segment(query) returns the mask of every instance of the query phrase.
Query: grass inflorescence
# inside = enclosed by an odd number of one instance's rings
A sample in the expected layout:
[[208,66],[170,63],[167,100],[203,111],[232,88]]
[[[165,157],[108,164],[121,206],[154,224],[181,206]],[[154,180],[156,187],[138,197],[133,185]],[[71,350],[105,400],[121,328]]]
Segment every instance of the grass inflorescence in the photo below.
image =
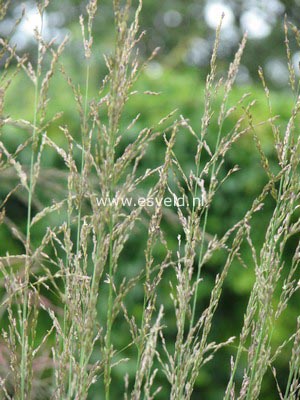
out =
[[[217,352],[225,350],[223,372],[228,384],[220,385],[224,399],[257,399],[261,395],[266,375],[272,373],[279,399],[297,399],[299,395],[300,336],[299,316],[295,318],[295,331],[274,347],[273,336],[277,326],[299,290],[299,198],[300,188],[299,169],[300,141],[296,126],[299,121],[300,101],[288,37],[290,28],[286,20],[284,25],[290,83],[295,99],[288,123],[284,128],[273,113],[271,97],[262,68],[259,72],[270,116],[266,120],[256,121],[253,117],[254,100],[246,92],[234,105],[229,101],[248,38],[244,36],[224,78],[218,72],[218,52],[222,20],[218,26],[203,97],[203,113],[199,126],[195,127],[176,109],[150,126],[141,126],[139,109],[129,125],[125,124],[127,105],[137,94],[136,82],[158,50],[146,62],[139,56],[139,45],[144,35],[139,26],[142,0],[133,13],[131,1],[114,0],[115,40],[114,53],[105,56],[107,74],[99,81],[95,97],[91,79],[94,47],[93,26],[98,10],[97,0],[90,0],[79,22],[83,40],[83,83],[75,82],[62,60],[68,37],[59,44],[44,41],[42,20],[49,1],[39,2],[40,28],[35,30],[36,54],[34,62],[25,55],[19,55],[9,36],[1,39],[0,117],[2,132],[21,129],[28,137],[14,149],[6,143],[7,134],[0,135],[0,167],[2,179],[12,183],[0,203],[0,222],[20,248],[19,254],[7,253],[0,258],[2,287],[1,314],[3,320],[0,346],[1,370],[0,380],[1,398],[14,400],[113,398],[123,393],[124,399],[191,399],[194,392],[202,392],[197,381]],[[246,137],[253,139],[266,181],[241,218],[218,233],[209,230],[209,222],[222,187],[240,170],[237,164],[227,168],[228,153]],[[253,282],[239,330],[233,336],[216,339],[216,317],[232,266],[236,261],[249,269]],[[32,115],[30,120],[6,116],[5,99],[11,85],[20,74],[29,81],[33,88]],[[62,76],[73,96],[79,131],[73,131],[70,124],[60,124],[64,109],[50,116],[48,109],[52,80],[57,75]],[[257,229],[257,214],[263,213],[266,201],[272,208],[262,244],[253,243],[253,230]],[[26,207],[26,224],[16,224],[6,213],[7,206],[18,197]],[[178,142],[183,135],[193,142],[192,164],[184,165]],[[285,348],[290,349],[286,380],[277,378],[276,361]],[[264,129],[271,131],[276,162],[270,161],[261,142],[260,132]],[[145,199],[128,208],[121,201],[99,202],[99,198],[112,199],[136,198],[142,193]],[[159,164],[144,168],[148,152],[158,148]],[[60,169],[47,168],[44,162],[45,154],[51,154],[61,165]],[[212,259],[221,254],[221,263],[215,276],[207,267]],[[124,252],[132,258],[132,270],[125,271]],[[166,211],[163,200],[167,195],[174,200],[173,208]],[[46,180],[52,194],[51,202],[43,202],[43,194],[47,193]],[[1,8],[0,16],[4,19],[9,5],[7,1]],[[210,288],[208,296],[202,297],[208,277]],[[298,41],[300,33],[294,25],[290,26]],[[143,95],[158,96],[150,87]],[[180,197],[186,200],[183,208],[175,201]],[[142,254],[135,266],[134,253]],[[170,236],[168,221],[175,231]],[[48,132],[55,126],[55,138]],[[188,201],[200,196],[201,202]],[[149,208],[147,199],[155,199]],[[235,121],[228,130],[228,120]]]

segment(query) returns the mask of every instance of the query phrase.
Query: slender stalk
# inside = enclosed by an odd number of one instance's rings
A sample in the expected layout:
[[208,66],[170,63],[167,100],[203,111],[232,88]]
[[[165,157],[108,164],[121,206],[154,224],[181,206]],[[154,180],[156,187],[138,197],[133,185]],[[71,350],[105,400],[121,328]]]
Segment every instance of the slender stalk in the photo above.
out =
[[[90,69],[90,65],[88,60],[86,71],[85,92],[84,108],[83,123],[82,142],[81,161],[81,172],[82,173],[84,169],[85,159],[85,140],[87,133],[88,128],[87,124],[88,114],[88,105],[89,91]],[[82,201],[83,190],[82,189],[82,183],[83,177],[81,173],[81,179],[80,193],[79,197],[80,201],[79,206],[77,220],[77,229],[76,250],[76,254],[79,255],[80,253],[80,239],[81,223]],[[87,362],[88,362],[86,355],[86,339],[85,342],[81,347],[80,358],[80,370],[83,371]],[[70,386],[72,376],[72,361],[70,358],[69,383],[69,395],[71,399]],[[84,374],[81,390],[83,394],[86,389],[86,374]],[[87,312],[83,309],[83,316]],[[78,264],[80,261],[78,258]]]
[[107,328],[105,344],[107,353],[107,358],[105,368],[105,400],[109,400],[110,396],[111,366],[111,335],[112,325],[113,291],[113,287],[112,283],[113,275],[113,240],[112,236],[113,232],[113,220],[112,213],[110,213],[109,233],[110,237],[109,242],[109,293],[108,297],[107,320]]
[[[202,264],[204,249],[205,238],[209,208],[207,207],[206,207],[204,215],[204,219],[202,229],[202,235],[199,253],[198,264],[197,274],[196,281],[197,282],[193,299],[192,311],[190,323],[190,328],[192,328],[194,324],[196,310],[196,306],[198,295],[199,285],[199,281],[201,272]],[[223,120],[219,128],[216,144],[215,151],[217,151],[220,143],[221,135],[222,132]],[[217,158],[214,163],[212,165],[211,178],[213,178],[215,173]],[[211,192],[212,184],[210,184],[209,193],[209,198]],[[196,188],[195,193],[197,193],[197,185]],[[199,175],[199,171],[198,169],[198,173]]]
[[[24,294],[22,312],[21,337],[21,360],[20,364],[21,372],[21,400],[27,399],[28,397],[26,380],[28,376],[28,367],[27,363],[28,359],[28,336],[27,332],[28,324],[28,290],[30,275],[30,267],[31,263],[30,259],[31,235],[32,201],[33,195],[33,183],[34,167],[37,144],[37,121],[38,111],[39,87],[40,65],[39,67],[41,48],[41,44],[39,40],[38,44],[36,72],[34,86],[35,86],[34,93],[34,105],[33,126],[32,139],[30,163],[28,198],[26,233],[26,256],[24,280]],[[43,14],[41,14],[41,26],[39,35],[42,35],[43,25]]]
[[[111,368],[111,332],[112,328],[113,290],[113,234],[114,221],[113,216],[113,211],[110,203],[109,216],[109,227],[108,225],[109,233],[109,266],[108,264],[109,272],[109,288],[107,312],[107,323],[105,341],[106,354],[105,373],[105,399],[109,400],[110,394]],[[116,83],[118,80],[118,73],[116,70],[113,76],[111,91],[112,107],[109,123],[110,130],[108,146],[109,150],[108,155],[108,182],[109,198],[112,199],[114,187],[114,179],[113,175],[115,152],[116,129],[115,113],[117,112],[116,99],[118,95],[117,90]]]
[[[85,138],[87,134],[87,128],[88,130],[87,123],[88,106],[89,90],[90,70],[90,66],[89,62],[88,62],[86,70],[85,93],[84,107],[83,126],[83,132],[81,143],[82,147],[81,156],[81,161],[80,172],[82,172],[84,168],[85,158]],[[82,178],[81,180],[81,184],[80,191],[81,189],[80,197],[80,201],[78,210],[77,223],[77,231],[76,248],[76,252],[78,255],[80,248],[80,235],[81,225],[82,203]]]

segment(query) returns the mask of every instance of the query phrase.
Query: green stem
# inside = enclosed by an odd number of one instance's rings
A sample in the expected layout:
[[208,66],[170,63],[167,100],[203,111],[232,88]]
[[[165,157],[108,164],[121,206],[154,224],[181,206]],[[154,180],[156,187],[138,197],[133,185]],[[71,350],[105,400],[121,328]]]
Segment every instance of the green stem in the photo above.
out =
[[[80,172],[84,171],[85,155],[85,138],[87,134],[87,121],[88,99],[89,86],[90,72],[90,67],[88,63],[87,68],[86,74],[85,93],[85,103],[84,107],[83,128],[82,143],[81,162]],[[80,198],[77,222],[77,231],[76,250],[77,254],[78,254],[80,247],[80,237],[81,223],[82,201],[82,180],[81,178],[80,192],[79,197],[80,195]]]
[[[38,45],[37,59],[36,76],[34,84],[35,85],[34,96],[34,108],[33,125],[32,140],[30,164],[29,186],[28,191],[27,225],[26,226],[26,256],[24,282],[24,294],[22,312],[21,335],[21,360],[20,364],[21,372],[21,400],[26,400],[28,394],[26,388],[26,381],[28,374],[27,367],[28,353],[27,355],[28,347],[28,338],[27,334],[28,320],[28,289],[30,274],[30,259],[29,261],[30,253],[31,229],[32,206],[33,188],[34,166],[36,149],[37,121],[39,90],[39,65],[38,65],[40,58],[40,42]],[[42,34],[43,22],[43,16],[41,16],[41,29],[40,34]]]
[[[194,295],[192,308],[192,312],[190,324],[190,328],[192,328],[194,324],[196,310],[196,306],[198,295],[199,285],[199,281],[201,272],[202,264],[204,249],[204,245],[207,225],[208,213],[209,209],[210,208],[206,207],[204,215],[204,218],[202,230],[202,235],[199,254],[198,265],[197,275],[196,282],[197,282]],[[223,121],[222,121],[219,127],[215,150],[217,151],[220,143]],[[215,173],[217,159],[213,162],[212,167],[211,178],[213,178]],[[200,161],[197,167],[197,179],[199,175],[199,167]],[[210,182],[209,195],[208,197],[210,197],[211,191],[211,184]],[[197,187],[196,185],[195,193],[197,193]]]
[[108,298],[107,321],[107,328],[105,344],[106,347],[107,357],[105,368],[105,400],[109,400],[110,396],[111,366],[111,334],[112,326],[113,292],[113,286],[112,282],[113,276],[113,240],[112,236],[113,232],[113,221],[112,214],[110,211],[109,236],[110,234],[109,249],[109,293]]
[[[84,113],[83,117],[82,132],[82,138],[81,165],[80,169],[81,175],[81,180],[79,198],[78,212],[77,221],[77,229],[76,250],[77,257],[80,252],[80,240],[81,224],[82,202],[82,197],[83,193],[82,186],[83,180],[82,173],[84,169],[85,163],[85,140],[87,135],[88,127],[87,125],[88,113],[89,83],[90,77],[90,66],[88,62],[86,71],[85,94]],[[81,347],[80,356],[80,370],[83,371],[87,362],[88,362],[86,352],[86,339]],[[72,365],[72,361],[70,358],[69,373],[69,398],[71,398],[71,394],[70,392],[73,366]],[[81,389],[80,393],[84,393],[86,390],[86,375],[84,372],[81,382]],[[83,310],[83,315],[86,315],[86,310]],[[79,257],[77,262],[80,263]],[[72,322],[71,329],[72,329],[73,324]],[[71,351],[73,346],[71,345]]]

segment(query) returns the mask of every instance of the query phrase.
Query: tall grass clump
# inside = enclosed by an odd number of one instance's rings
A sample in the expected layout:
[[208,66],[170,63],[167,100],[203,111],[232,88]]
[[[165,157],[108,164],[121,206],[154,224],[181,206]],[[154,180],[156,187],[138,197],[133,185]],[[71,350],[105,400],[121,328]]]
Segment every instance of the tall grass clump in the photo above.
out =
[[[64,51],[68,44],[68,38],[58,43],[44,40],[43,19],[50,2],[45,0],[37,5],[41,28],[35,30],[36,52],[34,59],[19,54],[9,35],[1,40],[0,110],[1,114],[0,165],[2,180],[9,179],[11,185],[1,199],[0,221],[10,239],[18,243],[19,253],[11,254],[5,249],[0,261],[2,286],[0,355],[2,363],[0,374],[1,399],[113,399],[122,396],[126,399],[191,399],[194,393],[201,393],[200,377],[212,371],[207,365],[220,350],[224,361],[223,374],[228,383],[219,388],[223,399],[256,399],[263,395],[267,374],[272,374],[279,399],[297,399],[299,395],[299,315],[295,317],[294,328],[281,344],[274,343],[273,336],[285,312],[298,294],[300,249],[299,240],[299,136],[298,131],[300,101],[289,41],[289,25],[299,45],[299,30],[285,21],[284,28],[291,87],[295,99],[288,123],[284,128],[273,113],[271,97],[262,68],[259,72],[270,116],[265,120],[257,122],[253,116],[257,102],[246,92],[232,105],[231,96],[247,40],[244,35],[225,76],[219,74],[217,60],[222,22],[218,26],[203,97],[203,112],[199,126],[195,126],[176,109],[150,126],[144,126],[138,109],[128,125],[128,105],[137,98],[159,95],[150,89],[139,94],[137,81],[156,52],[146,61],[139,55],[139,46],[144,34],[139,27],[142,0],[134,8],[130,1],[113,0],[115,31],[114,52],[105,56],[106,74],[97,81],[95,90],[93,32],[98,10],[98,0],[89,0],[80,21],[83,53],[81,82],[74,81],[64,62]],[[218,232],[212,232],[209,227],[222,188],[239,170],[238,164],[227,168],[228,154],[244,140],[253,141],[266,182],[241,218]],[[217,318],[231,270],[238,263],[247,268],[253,283],[239,331],[227,338],[218,332]],[[15,80],[20,77],[30,82],[28,98],[32,100],[31,118],[7,116],[6,99]],[[73,116],[79,121],[74,131],[73,122],[64,120],[64,109],[50,114],[51,89],[57,79],[63,80],[74,100]],[[262,243],[254,243],[253,230],[262,229],[257,223],[266,203],[272,208]],[[5,211],[17,198],[25,205],[26,215],[22,223],[16,224]],[[275,163],[268,159],[261,142],[262,131],[272,131]],[[183,138],[193,143],[192,164],[184,165],[181,145]],[[289,353],[285,376],[278,379],[276,364],[282,352]],[[13,147],[7,140],[9,132],[21,132],[28,137]],[[216,274],[208,268],[213,259],[221,259]],[[148,168],[147,158],[156,151],[158,162]],[[46,161],[52,156],[61,169],[50,168]],[[167,211],[164,201],[167,195],[173,200],[173,208]],[[125,255],[130,257],[132,269],[126,271]],[[0,16],[4,19],[8,3],[1,8]],[[173,232],[167,224],[170,219],[175,222]],[[124,203],[124,199],[134,199],[134,204]],[[184,208],[179,203],[179,198],[184,200]]]

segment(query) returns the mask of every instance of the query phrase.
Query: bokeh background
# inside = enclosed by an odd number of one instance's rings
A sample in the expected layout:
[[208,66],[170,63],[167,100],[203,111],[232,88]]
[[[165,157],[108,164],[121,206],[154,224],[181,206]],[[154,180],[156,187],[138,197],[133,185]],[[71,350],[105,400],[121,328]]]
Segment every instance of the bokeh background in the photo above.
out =
[[[189,119],[195,131],[200,129],[204,98],[204,87],[217,26],[223,11],[225,13],[218,56],[218,72],[220,76],[225,73],[244,32],[248,32],[248,41],[234,89],[229,100],[233,105],[246,91],[256,102],[253,111],[253,119],[257,122],[269,118],[267,103],[257,72],[259,66],[263,67],[267,83],[270,88],[274,114],[279,116],[278,123],[284,128],[288,120],[294,99],[289,87],[284,32],[284,15],[296,25],[300,23],[300,0],[244,0],[212,1],[166,0],[162,1],[144,0],[140,23],[141,27],[146,33],[139,45],[140,57],[147,59],[158,46],[159,51],[142,73],[135,89],[141,92],[147,90],[161,92],[160,97],[138,96],[128,103],[123,121],[125,127],[139,111],[142,115],[135,129],[154,124],[174,109],[179,109],[178,113]],[[225,168],[230,169],[237,163],[241,168],[221,189],[213,205],[208,224],[208,234],[221,234],[242,217],[267,180],[251,137],[246,136],[234,146],[227,158]],[[46,41],[55,37],[59,44],[67,34],[69,41],[61,61],[74,82],[84,85],[84,53],[78,16],[85,13],[86,1],[77,0],[51,0],[45,15],[43,30]],[[217,340],[237,334],[242,324],[243,315],[254,278],[254,273],[249,251],[245,246],[244,253],[245,266],[235,262],[227,279],[220,306],[217,312],[212,337]],[[103,55],[113,53],[114,32],[112,0],[101,0],[94,26],[94,41],[91,71],[90,98],[96,95],[106,71]],[[0,24],[0,36],[7,36],[25,6],[26,14],[11,38],[11,43],[15,43],[20,53],[29,53],[33,65],[36,61],[36,47],[32,29],[40,23],[34,2],[11,1],[7,16]],[[61,73],[56,73],[50,88],[49,116],[63,109],[64,113],[59,122],[50,126],[48,135],[61,146],[65,144],[57,125],[67,125],[75,137],[80,135],[80,121],[72,93]],[[194,399],[214,400],[222,398],[230,370],[230,356],[236,354],[233,346],[220,351],[209,365],[200,373]],[[64,189],[60,182],[64,180],[63,167],[56,154],[49,152],[43,160],[44,174],[34,200],[35,212],[65,195]],[[0,255],[21,253],[20,243],[10,234],[13,223],[25,230],[26,218],[26,195],[17,192],[12,198],[6,210],[6,225],[0,226]],[[6,97],[4,113],[14,118],[32,120],[34,91],[25,75],[19,74],[14,80]],[[140,227],[129,243],[121,261],[123,274],[135,275],[144,259],[143,247],[146,239],[146,229]],[[273,339],[275,347],[294,330],[299,307],[295,297],[274,333]],[[223,255],[212,259],[205,271],[205,284],[200,287],[199,306],[205,306],[216,274],[222,266]],[[263,210],[254,221],[253,240],[259,251],[274,203],[268,199]],[[186,170],[192,169],[194,161],[194,144],[188,136],[179,136],[176,150]],[[28,133],[17,127],[3,129],[2,139],[12,151],[27,138]],[[277,169],[271,131],[267,125],[257,129],[265,152],[269,158],[271,167]],[[122,377],[125,372],[133,373],[135,364],[127,363],[114,370],[113,398],[119,398],[123,386]],[[176,249],[179,223],[170,213],[165,216],[164,227],[170,246]],[[143,168],[156,166],[163,158],[163,141],[152,147],[145,157]],[[287,376],[289,347],[278,358],[278,382],[283,385]],[[268,373],[261,399],[265,400],[277,398],[275,384],[272,374]],[[0,199],[4,199],[16,178],[8,173],[0,177]],[[290,44],[295,72],[299,75],[300,50],[291,34]],[[136,308],[136,315],[141,311],[142,294],[137,292],[128,302],[128,307]],[[167,285],[161,288],[162,301],[171,306]],[[211,125],[208,142],[214,144],[217,127],[216,122]],[[223,128],[229,130],[239,116],[234,112]],[[34,232],[33,240],[37,240],[46,227],[47,222]],[[114,341],[120,349],[126,341],[123,337],[114,336]],[[28,154],[25,150],[20,156],[22,163],[29,164]],[[167,313],[169,327],[175,326],[172,314]],[[46,328],[49,321],[46,317],[40,321]],[[58,298],[49,299],[59,308]],[[289,252],[287,247],[285,262],[289,262]],[[123,144],[132,140],[129,134]],[[97,397],[92,390],[90,399]],[[126,329],[119,320],[121,330]],[[6,325],[3,317],[1,325]],[[96,384],[95,393],[100,388]]]
[[[161,3],[148,0],[144,0],[141,18],[141,28],[147,32],[140,46],[142,56],[150,55],[155,48],[160,47],[158,57],[150,64],[148,74],[157,80],[166,69],[196,71],[202,77],[206,75],[215,33],[221,14],[225,14],[221,36],[222,40],[219,53],[219,59],[225,62],[231,59],[243,33],[247,31],[249,40],[238,78],[238,84],[249,84],[257,82],[257,66],[261,65],[265,70],[271,84],[278,89],[287,86],[287,68],[285,56],[283,34],[283,20],[285,13],[289,20],[297,25],[300,17],[300,0],[271,0],[267,1],[257,0],[230,0],[226,1],[214,0],[200,1],[178,0],[167,0]],[[48,39],[55,37],[58,43],[68,33],[71,38],[69,49],[72,62],[80,64],[83,53],[81,42],[81,35],[78,23],[79,15],[85,14],[86,1],[66,0],[62,2],[53,0],[44,19],[44,37]],[[19,26],[12,38],[20,51],[34,52],[33,27],[40,23],[35,7],[35,1],[11,1],[8,15],[0,26],[0,31],[3,36],[9,33],[15,21],[26,7],[26,16]],[[100,11],[94,27],[95,45],[95,58],[103,66],[103,54],[113,51],[113,18],[111,1],[103,0],[99,2]],[[298,66],[300,59],[299,50],[293,54],[293,63]]]

